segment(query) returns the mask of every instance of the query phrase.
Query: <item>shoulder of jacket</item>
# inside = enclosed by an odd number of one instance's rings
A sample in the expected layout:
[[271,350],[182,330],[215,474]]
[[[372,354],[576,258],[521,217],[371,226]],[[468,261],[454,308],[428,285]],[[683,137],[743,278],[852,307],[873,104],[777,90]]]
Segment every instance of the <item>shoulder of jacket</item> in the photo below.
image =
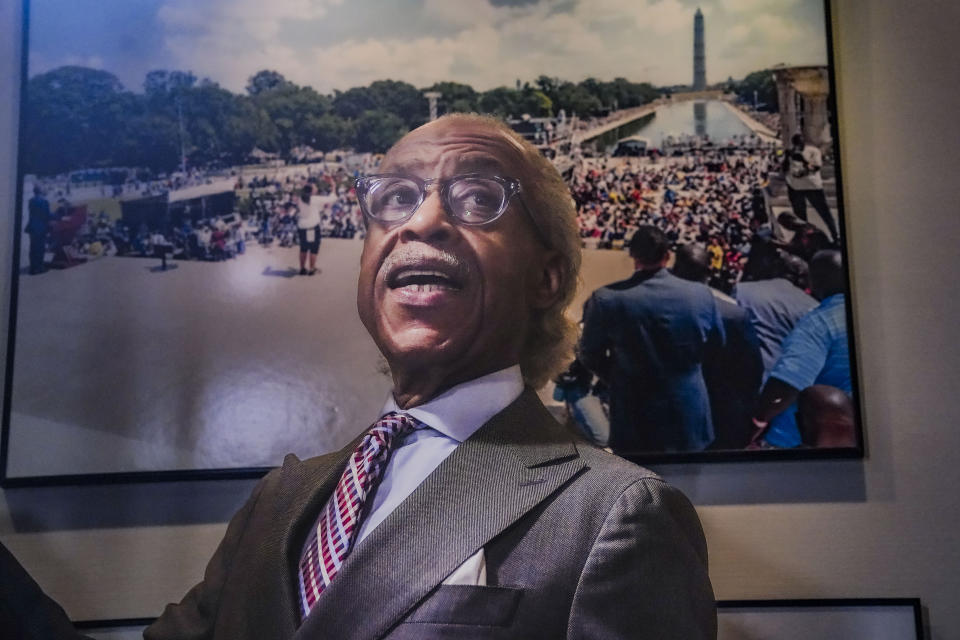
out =
[[603,449],[588,444],[578,445],[579,453],[589,467],[592,474],[603,479],[604,483],[614,492],[619,493],[632,484],[645,481],[662,482],[662,478],[654,472],[648,469]]

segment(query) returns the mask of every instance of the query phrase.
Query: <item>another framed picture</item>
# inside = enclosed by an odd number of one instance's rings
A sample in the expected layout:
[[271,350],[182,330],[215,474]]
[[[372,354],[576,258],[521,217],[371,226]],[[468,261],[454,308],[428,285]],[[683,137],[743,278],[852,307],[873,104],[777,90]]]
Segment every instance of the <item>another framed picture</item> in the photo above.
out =
[[75,623],[76,628],[84,634],[96,640],[142,640],[144,631],[154,620],[150,618],[124,619],[97,621],[88,621]]
[[673,3],[503,2],[498,0],[265,4],[25,0],[17,194],[11,227],[15,243],[0,470],[4,486],[260,475],[292,452],[304,458],[338,449],[372,421],[392,386],[382,359],[357,318],[355,284],[364,228],[353,185],[404,132],[448,112],[483,112],[502,118],[552,160],[571,186],[584,250],[583,287],[569,313],[584,324],[579,358],[540,394],[554,412],[599,444],[641,462],[862,456],[863,440],[858,414],[828,6],[820,0],[802,0],[777,7],[736,0]]
[[838,599],[727,601],[718,602],[718,640],[806,640],[810,638],[821,640],[924,640],[920,600],[911,598],[885,598],[881,599]]
[[[882,599],[834,599],[718,601],[718,640],[807,640],[814,638],[821,640],[924,640],[920,599],[908,598],[886,598]],[[77,629],[98,640],[139,640],[152,619],[130,619],[126,620],[92,621],[77,623]]]

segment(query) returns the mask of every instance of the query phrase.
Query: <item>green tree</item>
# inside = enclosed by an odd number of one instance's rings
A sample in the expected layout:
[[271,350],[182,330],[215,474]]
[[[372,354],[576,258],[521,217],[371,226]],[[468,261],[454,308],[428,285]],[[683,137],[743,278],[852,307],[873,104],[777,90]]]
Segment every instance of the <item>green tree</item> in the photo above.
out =
[[115,137],[117,165],[136,167],[148,167],[155,171],[168,171],[178,166],[180,162],[179,131],[176,121],[166,116],[148,113],[133,117],[129,122],[123,134]]
[[392,80],[380,80],[372,82],[369,88],[369,92],[377,109],[391,112],[400,118],[408,128],[412,129],[424,123],[428,116],[428,102],[419,89],[408,83]]
[[562,108],[569,117],[575,114],[581,116],[588,116],[600,111],[602,107],[600,100],[582,87],[571,82],[563,82],[557,88],[554,104],[557,114]]
[[535,81],[536,87],[553,101],[557,101],[556,100],[561,82],[559,78],[551,77],[544,75],[540,75]]
[[378,104],[374,95],[368,87],[354,87],[342,92],[335,89],[332,104],[333,109],[338,116],[348,119],[354,119],[358,118],[366,111],[374,110],[378,108]]
[[498,116],[504,118],[514,116],[518,116],[522,114],[522,108],[520,104],[520,91],[506,87],[499,87],[483,92],[480,96],[478,104],[482,112]]
[[770,70],[762,70],[750,73],[740,82],[735,84],[735,92],[741,100],[753,104],[755,95],[759,103],[767,106],[763,108],[773,112],[779,111],[778,94],[773,74]]
[[311,135],[306,131],[308,119],[317,118],[330,112],[332,107],[330,98],[320,94],[310,87],[299,87],[291,83],[281,83],[270,89],[264,90],[252,96],[253,102],[267,113],[276,130],[278,151],[285,155],[294,147],[310,143]]
[[332,113],[328,113],[318,117],[310,116],[305,120],[303,134],[310,146],[316,149],[327,151],[343,147],[351,138],[353,131],[350,122]]
[[79,168],[109,166],[118,163],[116,139],[124,134],[131,121],[142,114],[142,106],[135,95],[125,90],[120,82],[112,73],[75,66],[65,66],[36,76],[27,82],[23,134],[24,140],[24,171],[31,173],[52,174]]
[[353,140],[355,150],[362,152],[384,152],[405,134],[409,130],[399,116],[384,110],[369,110],[362,113],[354,124],[354,131]]
[[439,82],[423,90],[423,92],[434,91],[441,93],[441,97],[438,100],[438,110],[441,114],[446,113],[468,113],[477,111],[479,94],[469,85],[449,81],[447,82]]
[[261,70],[250,77],[246,86],[246,90],[249,95],[254,96],[258,95],[264,92],[274,90],[292,84],[283,75],[276,71],[270,70]]
[[659,97],[659,92],[650,83],[635,83],[619,77],[609,82],[601,81],[594,78],[588,78],[576,85],[585,92],[599,101],[600,107],[593,111],[631,108],[646,104]]
[[197,78],[192,72],[157,70],[153,70],[146,74],[143,86],[144,91],[148,98],[167,98],[171,94],[192,88],[197,85]]
[[589,77],[579,83],[578,86],[598,100],[602,109],[611,109],[615,98],[611,93],[609,85],[594,78]]
[[518,105],[522,115],[527,114],[536,117],[548,117],[552,115],[553,111],[553,102],[546,94],[539,90],[526,86],[520,93]]

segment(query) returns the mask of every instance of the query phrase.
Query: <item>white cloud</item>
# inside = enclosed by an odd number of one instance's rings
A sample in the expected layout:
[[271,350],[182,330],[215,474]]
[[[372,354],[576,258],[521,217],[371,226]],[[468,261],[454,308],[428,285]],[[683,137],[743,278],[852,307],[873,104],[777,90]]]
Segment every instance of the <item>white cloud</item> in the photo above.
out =
[[104,59],[99,55],[69,55],[64,58],[62,64],[67,65],[83,66],[95,69],[104,69]]
[[330,6],[341,4],[342,0],[208,0],[204,2],[195,2],[191,0],[170,0],[158,10],[158,17],[168,28],[204,34],[228,31],[239,31],[238,35],[243,35],[262,42],[275,37],[283,20],[310,20],[322,17]]
[[343,0],[212,0],[196,3],[186,0],[170,0],[158,10],[158,18],[166,31],[165,44],[177,67],[194,71],[201,76],[207,76],[234,90],[242,90],[250,75],[263,68],[277,69],[290,76],[305,75],[299,68],[304,64],[295,47],[282,42],[277,36],[285,20],[308,20],[322,17],[330,6],[340,4]]
[[720,7],[729,12],[743,12],[778,11],[782,11],[792,6],[797,4],[798,0],[719,0]]
[[646,7],[639,9],[642,14],[638,23],[658,34],[667,35],[681,33],[692,33],[693,23],[693,12],[676,0],[654,0],[648,3]]
[[80,66],[95,69],[106,69],[105,60],[101,55],[95,54],[85,54],[69,53],[53,59],[36,52],[31,52],[28,61],[28,69],[31,76],[52,70],[62,66]]
[[452,25],[472,26],[493,24],[508,14],[510,8],[499,8],[495,7],[485,0],[452,1],[448,0],[425,0],[422,13],[432,19]]
[[[607,80],[617,76],[660,84],[688,83],[692,71],[693,9],[677,0],[582,0],[566,12],[557,12],[554,4],[547,2],[517,6],[492,6],[485,0],[425,0],[421,13],[410,15],[410,22],[397,32],[416,33],[418,20],[434,26],[420,36],[372,39],[361,32],[342,32],[342,42],[318,45],[314,38],[280,36],[286,22],[337,19],[328,9],[343,0],[212,0],[194,5],[188,0],[169,0],[158,14],[166,33],[164,41],[176,65],[217,81],[232,90],[242,90],[248,77],[262,68],[276,69],[293,81],[327,92],[390,77],[424,87],[439,80],[462,80],[481,90],[544,74],[577,81],[589,75]],[[784,7],[800,1],[796,0],[703,0],[707,26],[708,80],[715,81],[732,74],[736,77],[795,55],[814,62],[825,57],[822,35],[805,22],[796,22]],[[446,26],[445,36],[434,35],[437,25]]]

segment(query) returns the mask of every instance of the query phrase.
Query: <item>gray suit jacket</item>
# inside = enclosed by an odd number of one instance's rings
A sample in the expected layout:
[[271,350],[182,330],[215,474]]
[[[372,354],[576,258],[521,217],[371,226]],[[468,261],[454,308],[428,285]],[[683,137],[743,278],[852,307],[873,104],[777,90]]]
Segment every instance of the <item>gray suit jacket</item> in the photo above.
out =
[[[260,482],[246,505],[234,516],[200,583],[179,604],[171,605],[145,635],[148,640],[314,638],[349,640],[384,638],[715,638],[716,628],[714,601],[707,573],[706,546],[697,516],[688,501],[653,473],[573,439],[547,412],[533,391],[529,390],[459,446],[391,515],[354,549],[303,625],[299,624],[296,567],[303,540],[340,476],[354,443],[338,452],[302,462],[292,455]],[[485,550],[488,586],[442,585],[443,579],[480,548]]]

